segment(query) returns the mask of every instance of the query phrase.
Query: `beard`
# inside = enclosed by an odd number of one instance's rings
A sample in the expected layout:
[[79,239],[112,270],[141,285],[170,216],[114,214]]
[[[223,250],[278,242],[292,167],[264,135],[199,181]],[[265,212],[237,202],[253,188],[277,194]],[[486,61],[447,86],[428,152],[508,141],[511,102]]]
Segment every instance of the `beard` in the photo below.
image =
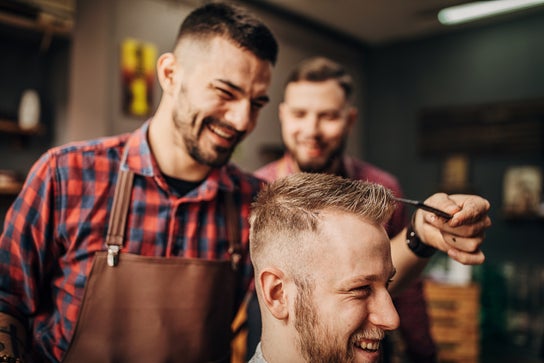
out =
[[294,157],[300,171],[304,172],[313,173],[336,173],[338,170],[331,170],[335,162],[341,159],[346,147],[347,140],[347,136],[344,136],[340,144],[334,149],[328,155],[325,160],[314,160],[303,162],[296,157],[296,153],[291,153]]
[[198,121],[198,117],[196,112],[189,116],[190,122],[184,122],[177,111],[173,116],[175,127],[182,135],[183,142],[188,154],[196,161],[200,164],[215,168],[222,167],[228,163],[236,146],[243,137],[244,133],[236,131],[235,142],[232,143],[232,147],[227,148],[216,145],[212,146],[212,150],[206,150],[199,145],[199,139],[202,132],[208,125],[215,125],[221,128],[227,128],[234,131],[233,127],[212,116],[205,117],[200,123],[197,132],[190,132],[197,127]]
[[295,328],[298,332],[297,345],[300,352],[307,362],[318,363],[349,363],[354,361],[354,354],[353,350],[347,348],[347,343],[340,342],[339,339],[320,323],[316,308],[313,302],[312,289],[307,283],[303,282],[297,283],[299,291],[295,303]]

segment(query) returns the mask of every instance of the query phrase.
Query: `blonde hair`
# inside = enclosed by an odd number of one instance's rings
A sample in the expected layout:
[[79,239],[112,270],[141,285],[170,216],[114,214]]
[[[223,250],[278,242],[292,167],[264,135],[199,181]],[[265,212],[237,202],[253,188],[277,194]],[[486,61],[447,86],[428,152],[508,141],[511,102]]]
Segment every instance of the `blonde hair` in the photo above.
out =
[[334,175],[318,173],[296,173],[269,184],[260,192],[253,204],[250,216],[250,254],[257,274],[267,263],[272,263],[290,272],[299,271],[297,265],[303,264],[312,253],[311,240],[319,233],[321,212],[343,212],[358,216],[372,224],[383,225],[390,217],[394,209],[394,201],[390,190],[378,184],[348,179]]

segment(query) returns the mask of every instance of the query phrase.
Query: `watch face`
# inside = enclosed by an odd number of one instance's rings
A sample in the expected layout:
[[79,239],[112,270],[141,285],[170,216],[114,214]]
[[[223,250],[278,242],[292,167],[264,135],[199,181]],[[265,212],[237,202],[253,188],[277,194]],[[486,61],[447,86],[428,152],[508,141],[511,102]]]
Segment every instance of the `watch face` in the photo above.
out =
[[26,130],[35,128],[38,125],[40,116],[40,102],[38,93],[34,90],[24,90],[19,106],[18,122],[21,128]]

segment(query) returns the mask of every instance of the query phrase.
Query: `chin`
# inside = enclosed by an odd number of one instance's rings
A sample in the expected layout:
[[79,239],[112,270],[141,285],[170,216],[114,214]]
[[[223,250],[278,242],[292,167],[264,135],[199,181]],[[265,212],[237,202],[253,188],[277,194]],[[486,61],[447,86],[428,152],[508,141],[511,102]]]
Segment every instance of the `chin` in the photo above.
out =
[[312,164],[309,163],[305,164],[299,164],[299,167],[300,171],[304,172],[315,173],[322,173],[327,171],[327,169],[326,165],[320,164]]

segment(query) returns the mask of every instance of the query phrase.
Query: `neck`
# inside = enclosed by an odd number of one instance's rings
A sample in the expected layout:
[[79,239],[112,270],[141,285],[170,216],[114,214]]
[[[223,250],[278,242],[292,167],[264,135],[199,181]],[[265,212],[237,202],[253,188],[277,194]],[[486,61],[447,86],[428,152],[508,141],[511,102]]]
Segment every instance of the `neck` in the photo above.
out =
[[[263,325],[261,341],[261,349],[263,356],[267,363],[281,363],[285,362],[296,363],[306,363],[305,359],[300,354],[296,346],[297,334],[294,328],[288,328],[279,322],[272,322],[263,320]],[[270,328],[264,326],[271,323],[274,325]]]

